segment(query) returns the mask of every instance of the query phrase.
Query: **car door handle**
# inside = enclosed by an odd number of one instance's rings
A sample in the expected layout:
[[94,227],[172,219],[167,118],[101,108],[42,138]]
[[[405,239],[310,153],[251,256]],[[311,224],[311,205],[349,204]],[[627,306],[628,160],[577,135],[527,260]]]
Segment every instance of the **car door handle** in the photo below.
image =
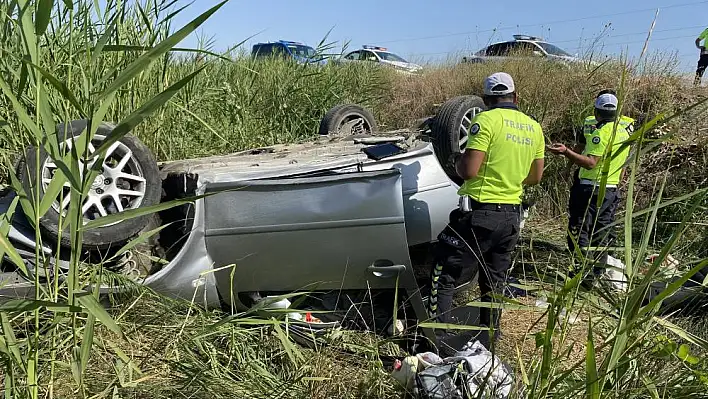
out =
[[405,265],[393,265],[381,266],[375,264],[368,266],[367,270],[372,273],[378,277],[389,278],[394,277],[407,269]]

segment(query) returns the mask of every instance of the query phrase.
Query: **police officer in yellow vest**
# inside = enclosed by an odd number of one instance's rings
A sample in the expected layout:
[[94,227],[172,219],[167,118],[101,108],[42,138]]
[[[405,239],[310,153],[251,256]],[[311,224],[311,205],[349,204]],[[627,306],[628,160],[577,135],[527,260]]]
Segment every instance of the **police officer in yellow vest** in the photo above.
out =
[[[457,174],[465,180],[458,192],[460,196],[459,208],[451,213],[449,225],[440,233],[434,250],[436,263],[432,273],[432,284],[429,302],[430,316],[442,323],[449,323],[456,283],[470,281],[479,270],[478,279],[483,301],[492,301],[492,294],[501,295],[511,263],[511,256],[518,238],[520,219],[521,198],[524,184],[529,185],[539,184],[543,172],[545,143],[542,128],[538,123],[517,108],[517,98],[513,78],[505,73],[496,73],[486,78],[484,85],[484,101],[488,109],[476,115],[470,126],[467,147],[455,162]],[[483,307],[480,311],[480,325],[494,328],[498,338],[501,311]]]
[[[583,126],[583,132],[585,136],[595,129],[598,122],[594,114],[585,118]],[[619,124],[623,126],[627,132],[631,134],[633,132],[635,119],[624,115],[620,116]],[[611,89],[604,89],[598,93],[597,97],[598,97],[604,94],[610,94],[616,96],[616,92]]]
[[[569,200],[568,247],[575,253],[576,243],[584,255],[594,254],[593,258],[599,263],[607,263],[607,247],[613,244],[616,238],[612,230],[606,227],[614,221],[615,212],[619,202],[619,195],[617,188],[630,150],[628,146],[620,150],[620,145],[630,137],[624,125],[618,123],[614,132],[618,101],[615,95],[606,93],[596,97],[594,114],[597,122],[594,129],[588,129],[585,134],[585,143],[582,153],[578,153],[559,143],[553,144],[549,149],[552,153],[565,156],[573,163],[580,166],[578,179],[572,187]],[[597,206],[604,161],[610,157],[608,178],[606,184],[606,190],[600,206]],[[603,269],[597,266],[594,273],[598,273]],[[592,245],[595,251],[589,250]]]
[[[582,133],[579,137],[576,137],[576,144],[574,151],[578,153],[582,153],[586,144],[585,137],[592,134],[592,133],[597,127],[598,122],[594,114],[586,117],[583,124]],[[619,124],[623,126],[627,132],[631,134],[634,130],[634,125],[635,119],[624,115],[623,114],[620,118]],[[603,89],[596,95],[598,97],[604,94],[611,94],[616,96],[616,92],[611,89]],[[574,183],[577,183],[578,177],[580,169],[578,167],[574,175]]]

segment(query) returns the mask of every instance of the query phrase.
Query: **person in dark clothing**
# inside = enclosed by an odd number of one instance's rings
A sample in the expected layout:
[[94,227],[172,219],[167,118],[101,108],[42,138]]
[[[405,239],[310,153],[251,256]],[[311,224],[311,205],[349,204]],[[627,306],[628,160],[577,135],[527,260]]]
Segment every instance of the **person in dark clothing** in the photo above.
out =
[[[553,144],[549,149],[552,153],[565,156],[573,163],[580,167],[577,179],[571,189],[568,207],[569,214],[568,235],[568,247],[574,253],[580,252],[584,257],[588,257],[600,264],[606,264],[609,253],[607,248],[617,240],[612,229],[608,227],[614,220],[615,212],[619,202],[617,187],[621,179],[629,150],[628,145],[620,150],[621,144],[629,139],[629,134],[620,122],[615,127],[618,101],[614,95],[607,93],[598,96],[595,102],[595,116],[597,123],[593,129],[587,129],[584,134],[585,140],[582,153],[576,152],[559,143]],[[602,170],[607,159],[609,159],[609,169],[605,187],[604,197],[599,202],[600,188],[602,181]],[[602,271],[602,267],[596,267],[594,271],[598,273]]]
[[[469,137],[465,151],[455,161],[457,173],[465,181],[458,192],[460,196],[459,207],[451,213],[449,225],[439,234],[434,253],[436,263],[431,276],[432,283],[429,301],[429,313],[439,323],[449,323],[455,289],[458,283],[469,281],[477,274],[483,301],[491,302],[495,295],[502,296],[507,273],[511,265],[511,255],[517,242],[520,225],[521,199],[524,184],[529,185],[538,184],[542,178],[545,141],[541,126],[533,119],[518,109],[513,79],[507,73],[496,73],[486,78],[484,101],[489,109],[476,115],[469,128]],[[480,325],[494,329],[494,335],[498,337],[501,309],[481,308],[480,313]]]
[[[708,27],[696,38],[695,43],[696,47],[700,50],[700,55],[698,63],[695,77],[694,82],[694,86],[697,86],[701,84],[702,77],[705,71],[708,66],[708,51],[705,46],[705,40],[708,39]],[[703,41],[703,44],[700,42]]]

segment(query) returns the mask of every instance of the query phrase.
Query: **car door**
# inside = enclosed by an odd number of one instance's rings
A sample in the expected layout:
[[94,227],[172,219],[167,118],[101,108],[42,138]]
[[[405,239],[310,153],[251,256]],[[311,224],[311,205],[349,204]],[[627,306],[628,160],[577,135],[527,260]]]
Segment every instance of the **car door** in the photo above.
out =
[[232,297],[232,293],[246,292],[349,289],[360,290],[395,287],[399,276],[399,287],[415,291],[416,285],[409,255],[405,224],[401,174],[397,168],[380,171],[342,173],[328,173],[323,175],[207,184],[206,192],[215,194],[205,198],[205,237],[207,249],[212,260],[218,289],[222,297]]

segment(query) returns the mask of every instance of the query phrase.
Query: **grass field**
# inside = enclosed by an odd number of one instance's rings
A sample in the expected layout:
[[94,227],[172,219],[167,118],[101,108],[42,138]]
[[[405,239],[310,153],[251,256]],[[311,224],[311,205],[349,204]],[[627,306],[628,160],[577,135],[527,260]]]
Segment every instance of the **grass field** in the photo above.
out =
[[[708,389],[706,315],[657,317],[655,302],[644,307],[639,301],[647,284],[660,279],[661,262],[668,252],[681,261],[684,279],[708,260],[707,139],[704,100],[708,91],[687,87],[668,59],[647,56],[634,66],[617,61],[596,68],[560,66],[536,61],[515,61],[497,65],[431,65],[418,77],[365,65],[328,65],[316,68],[280,60],[258,61],[226,55],[169,50],[210,16],[207,12],[184,27],[172,25],[163,1],[109,2],[100,10],[94,1],[78,0],[69,8],[62,2],[20,0],[0,3],[0,41],[5,55],[0,59],[0,152],[3,183],[12,184],[13,163],[29,144],[43,144],[56,122],[82,117],[118,122],[144,141],[161,161],[221,154],[258,146],[304,140],[316,135],[319,121],[330,107],[346,101],[370,107],[383,129],[406,127],[433,113],[437,105],[456,95],[479,93],[484,76],[502,69],[516,78],[521,108],[540,120],[548,141],[571,142],[596,93],[607,86],[618,88],[624,113],[639,119],[638,150],[623,188],[626,200],[620,210],[623,259],[632,256],[632,289],[623,294],[586,290],[564,275],[572,256],[564,249],[565,210],[570,180],[564,161],[549,156],[543,183],[526,193],[538,203],[515,257],[515,270],[549,299],[549,309],[534,309],[531,297],[521,300],[522,307],[504,312],[503,328],[508,332],[497,353],[513,367],[529,398],[702,398]],[[79,261],[80,229],[75,227],[78,210],[73,204],[71,277],[65,286],[46,287],[38,279],[36,300],[0,306],[2,389],[6,398],[335,398],[391,398],[401,394],[385,367],[384,359],[405,354],[392,341],[366,333],[338,331],[322,339],[315,350],[295,345],[281,325],[266,317],[256,321],[163,298],[141,287],[114,299],[105,311],[94,295],[80,296],[76,287],[106,278],[106,270]],[[563,307],[580,313],[581,321],[572,325],[563,322]],[[649,253],[662,253],[655,264],[642,262]],[[41,207],[30,207],[33,220],[41,217]],[[13,253],[6,240],[0,240],[3,254]],[[77,158],[68,156],[67,165],[76,165]],[[645,209],[638,217],[626,216]],[[4,218],[0,230],[7,232]]]

